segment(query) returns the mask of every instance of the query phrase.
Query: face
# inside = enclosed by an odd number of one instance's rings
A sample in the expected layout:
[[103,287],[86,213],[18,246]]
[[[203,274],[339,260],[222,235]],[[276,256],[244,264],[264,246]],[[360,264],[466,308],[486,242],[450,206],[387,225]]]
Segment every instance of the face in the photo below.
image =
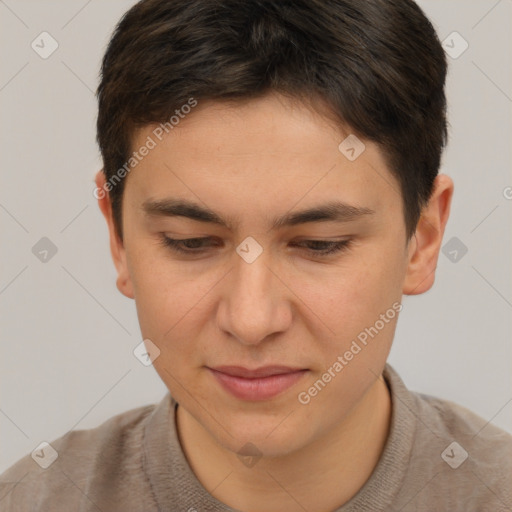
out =
[[[338,146],[350,134],[310,109],[274,95],[242,104],[200,103],[163,137],[155,124],[137,132],[132,147],[141,148],[151,137],[156,144],[127,176],[123,202],[123,243],[112,241],[119,277],[118,286],[124,294],[135,299],[142,335],[161,350],[153,365],[175,399],[222,445],[235,452],[249,442],[268,455],[287,454],[323,436],[341,422],[380,376],[391,346],[413,250],[407,243],[399,185],[387,168],[379,148],[364,139],[365,150],[353,161]],[[254,369],[278,365],[300,371],[251,383],[211,370],[225,365]],[[214,212],[210,219],[193,217],[189,208],[174,208],[178,201],[193,203],[197,208]],[[297,215],[308,210],[324,209],[328,205],[339,207],[315,215]],[[166,237],[174,240],[197,239],[174,246],[165,244]]]

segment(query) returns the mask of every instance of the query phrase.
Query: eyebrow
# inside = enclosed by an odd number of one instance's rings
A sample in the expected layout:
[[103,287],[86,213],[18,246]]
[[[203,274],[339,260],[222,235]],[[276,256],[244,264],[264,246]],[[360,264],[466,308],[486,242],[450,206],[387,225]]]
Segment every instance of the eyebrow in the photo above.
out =
[[[327,203],[296,212],[289,212],[272,220],[270,230],[276,230],[284,227],[313,222],[323,222],[327,221],[344,222],[353,221],[367,215],[371,215],[376,212],[370,208],[351,205],[338,201],[331,201]],[[234,226],[238,225],[235,218],[224,219],[214,211],[189,200],[168,198],[160,200],[146,200],[141,207],[147,216],[161,216],[170,217],[179,216],[206,223],[210,223],[225,227],[231,230]]]

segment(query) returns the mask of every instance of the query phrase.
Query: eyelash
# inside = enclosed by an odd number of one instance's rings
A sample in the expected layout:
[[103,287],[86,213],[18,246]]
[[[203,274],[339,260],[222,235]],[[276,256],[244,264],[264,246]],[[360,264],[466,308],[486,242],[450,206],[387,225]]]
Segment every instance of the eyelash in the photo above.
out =
[[[353,240],[349,239],[341,241],[317,240],[305,240],[301,242],[303,243],[326,245],[329,247],[328,248],[320,251],[311,249],[305,249],[311,254],[317,257],[326,257],[347,250]],[[194,254],[200,254],[204,252],[203,250],[192,249],[183,247],[183,244],[189,242],[202,242],[211,239],[208,237],[200,238],[178,239],[173,239],[164,235],[162,238],[162,243],[164,246],[169,248],[173,251],[178,253],[191,255]]]

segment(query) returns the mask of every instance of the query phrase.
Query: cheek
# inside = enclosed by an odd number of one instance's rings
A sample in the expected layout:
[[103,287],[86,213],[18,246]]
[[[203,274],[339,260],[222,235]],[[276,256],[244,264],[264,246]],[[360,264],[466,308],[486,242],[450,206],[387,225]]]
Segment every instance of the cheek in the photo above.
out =
[[138,277],[142,280],[136,287],[136,305],[141,331],[145,337],[154,338],[168,347],[182,339],[187,339],[191,328],[198,330],[200,326],[202,308],[201,303],[201,297],[204,297],[211,286],[204,286],[199,282],[190,282],[177,279],[175,276],[155,275],[144,277],[145,273],[143,271]]
[[154,364],[156,369],[167,368],[174,373],[182,374],[187,367],[193,368],[201,365],[205,357],[199,342],[204,325],[211,321],[215,285],[222,277],[225,272],[223,268],[201,272],[200,266],[170,260],[163,255],[160,250],[148,244],[146,248],[132,253],[129,263],[131,276],[135,292],[135,300],[139,324],[143,338],[149,338],[159,347],[161,354]]
[[334,325],[343,326],[355,325],[365,322],[374,321],[397,300],[400,300],[403,275],[399,262],[393,258],[386,259],[381,252],[381,256],[360,257],[355,264],[339,270],[334,269],[330,272],[328,280],[318,282],[314,284],[315,292],[311,287],[306,297],[310,298],[313,304],[317,303],[321,305],[320,311],[325,313]]
[[182,273],[177,268],[173,268],[160,254],[160,248],[154,247],[155,241],[149,241],[132,248],[127,247],[127,262],[134,290],[137,312],[142,335],[147,338],[161,340],[163,335],[170,330],[170,334],[174,325],[186,314],[186,307],[191,300],[194,288],[183,277]]
[[[323,363],[328,367],[335,361],[337,356],[351,350],[358,355],[348,356],[360,361],[374,359],[379,360],[387,356],[394,334],[401,297],[402,282],[404,277],[404,267],[398,250],[385,252],[373,248],[365,253],[361,252],[353,265],[329,269],[328,279],[318,279],[300,292],[301,296],[307,297],[307,302],[322,321],[324,335],[316,333],[317,339],[322,339],[318,346],[322,354]],[[355,339],[359,342],[360,348],[353,344]]]
[[[309,404],[304,410],[310,417],[312,430],[319,426],[318,417],[329,417],[332,424],[336,424],[370,387],[382,370],[387,360],[393,339],[400,309],[401,289],[399,285],[401,272],[398,268],[397,261],[392,258],[368,258],[367,262],[372,264],[351,267],[350,272],[339,273],[338,280],[334,279],[317,295],[321,300],[319,309],[325,322],[329,327],[328,336],[316,335],[316,346],[311,351],[316,357],[315,371],[300,389],[297,398],[299,405]],[[342,406],[333,408],[333,404],[344,404]]]
[[204,303],[199,299],[207,292],[207,287],[180,277],[180,272],[175,270],[171,272],[154,265],[146,265],[144,260],[140,259],[134,266],[133,273],[138,320],[143,339],[150,339],[161,350],[158,356],[153,362],[153,367],[178,401],[187,401],[187,396],[183,391],[183,384],[187,382],[186,389],[193,389],[196,399],[200,398],[200,392],[195,384],[197,377],[195,373],[202,364],[202,355],[198,348],[197,342],[204,318]]

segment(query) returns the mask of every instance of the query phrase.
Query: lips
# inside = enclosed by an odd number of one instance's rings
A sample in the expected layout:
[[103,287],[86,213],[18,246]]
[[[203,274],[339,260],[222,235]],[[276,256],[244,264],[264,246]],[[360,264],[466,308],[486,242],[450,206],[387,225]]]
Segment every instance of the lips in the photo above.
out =
[[283,366],[268,366],[255,369],[249,369],[238,366],[221,366],[208,369],[223,389],[239,399],[256,401],[267,400],[276,396],[292,386],[306,374],[308,370],[301,368],[294,368]]
[[276,366],[267,366],[252,370],[237,366],[223,366],[212,368],[214,370],[231,376],[245,378],[249,379],[267,377],[275,375],[279,375],[296,372],[304,369],[300,368],[292,368],[284,366]]

